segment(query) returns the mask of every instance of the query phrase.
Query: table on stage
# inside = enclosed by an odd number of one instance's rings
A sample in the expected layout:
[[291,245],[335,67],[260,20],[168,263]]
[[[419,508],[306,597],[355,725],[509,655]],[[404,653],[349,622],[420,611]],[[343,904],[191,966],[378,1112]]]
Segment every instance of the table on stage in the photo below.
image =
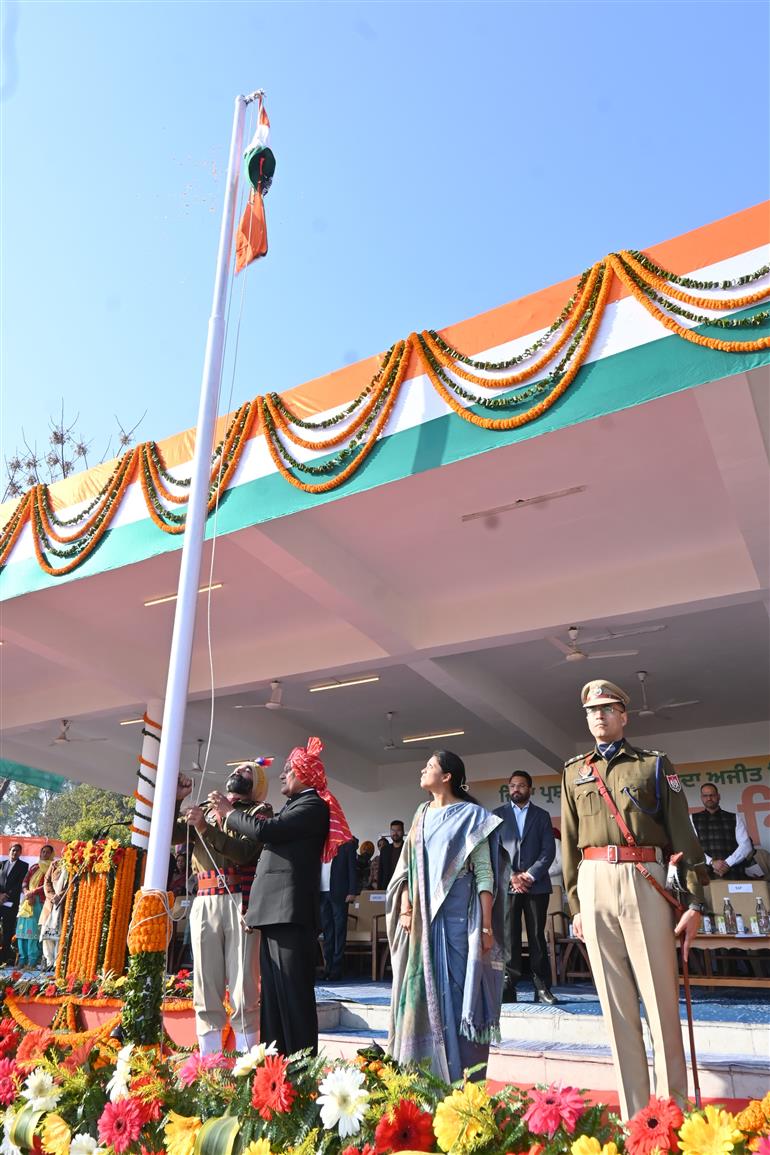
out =
[[[745,935],[741,936],[713,933],[715,934],[698,934],[690,949],[702,950],[707,974],[701,975],[692,973],[692,954],[690,965],[690,985],[715,986],[735,986],[770,987],[770,976],[759,974],[762,963],[770,964],[770,957],[763,959],[746,958],[755,973],[752,977],[732,976],[717,973],[715,967],[718,957],[726,951],[739,951],[753,953],[761,951],[770,951],[770,935]],[[735,961],[736,956],[731,955],[727,961]]]

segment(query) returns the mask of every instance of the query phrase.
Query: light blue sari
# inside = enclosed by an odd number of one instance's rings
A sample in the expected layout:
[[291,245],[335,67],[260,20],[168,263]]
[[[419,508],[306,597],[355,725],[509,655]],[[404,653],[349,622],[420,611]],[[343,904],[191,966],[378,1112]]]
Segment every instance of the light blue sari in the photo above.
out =
[[[393,969],[389,1052],[401,1063],[430,1058],[433,1071],[448,1082],[460,1079],[467,1068],[487,1063],[490,1042],[499,1039],[499,1019],[503,974],[503,901],[494,900],[492,924],[495,944],[486,955],[482,950],[482,917],[475,876],[468,866],[469,856],[480,843],[489,838],[493,872],[497,878],[498,839],[495,831],[502,820],[473,803],[459,801],[446,807],[432,808],[426,803],[418,811],[387,893],[387,919]],[[399,921],[401,894],[408,885],[412,908],[411,934],[404,933]],[[473,1077],[484,1078],[484,1068]]]

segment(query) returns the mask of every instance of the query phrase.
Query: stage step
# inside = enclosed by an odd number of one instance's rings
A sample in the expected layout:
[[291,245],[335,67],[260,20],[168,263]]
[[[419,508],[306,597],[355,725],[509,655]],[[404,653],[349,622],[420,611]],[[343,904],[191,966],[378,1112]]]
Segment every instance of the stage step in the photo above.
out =
[[[560,1082],[598,1091],[610,1091],[616,1087],[607,1035],[594,992],[582,995],[569,988],[563,992],[564,1003],[554,1007],[526,1002],[505,1005],[501,1017],[502,1042],[491,1051],[488,1077],[503,1082],[530,1084]],[[762,1097],[768,1090],[767,1044],[768,1036],[766,1015],[746,1013],[743,1021],[724,1021],[713,1017],[720,1008],[695,1007],[695,1036],[702,1094],[708,1098],[741,1098]],[[326,989],[318,1006],[322,1048],[331,1056],[352,1057],[357,1049],[373,1041],[386,1045],[389,1001],[385,991],[372,990],[370,998],[362,985],[353,996],[334,999],[332,989]],[[689,1055],[686,1022],[682,1022],[685,1051]],[[650,1042],[645,1023],[645,1036],[650,1054]]]
[[[530,1085],[558,1082],[596,1091],[615,1091],[616,1083],[609,1047],[595,1044],[552,1044],[544,1046],[529,1040],[506,1039],[501,1045],[492,1048],[488,1071],[489,1078],[504,1083]],[[702,1095],[709,1099],[747,1099],[764,1097],[768,1088],[768,1065],[766,1056],[729,1054],[701,1053],[699,1057],[699,1079]],[[375,1042],[385,1047],[387,1032],[371,1029],[358,1031],[340,1028],[321,1032],[319,1039],[320,1048],[330,1057],[353,1058],[358,1049]]]

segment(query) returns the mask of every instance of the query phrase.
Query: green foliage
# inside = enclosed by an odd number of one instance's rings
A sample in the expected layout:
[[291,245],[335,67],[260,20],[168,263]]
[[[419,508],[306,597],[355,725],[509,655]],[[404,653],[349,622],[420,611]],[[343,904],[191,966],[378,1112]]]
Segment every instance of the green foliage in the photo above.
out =
[[164,993],[166,956],[164,951],[144,951],[132,956],[129,963],[125,1000],[122,1015],[122,1027],[126,1041],[141,1045],[160,1043],[162,1029],[161,1005]]
[[[130,822],[133,812],[133,802],[124,796],[85,784],[70,786],[60,794],[49,795],[44,817],[47,825],[47,836],[59,838],[66,842],[92,839],[112,823]],[[130,841],[129,826],[115,826],[108,834],[123,845],[128,845]]]
[[38,787],[18,782],[12,782],[0,804],[0,833],[13,836],[31,836],[56,837],[55,832],[46,827],[46,810],[51,801],[57,796],[53,793]]

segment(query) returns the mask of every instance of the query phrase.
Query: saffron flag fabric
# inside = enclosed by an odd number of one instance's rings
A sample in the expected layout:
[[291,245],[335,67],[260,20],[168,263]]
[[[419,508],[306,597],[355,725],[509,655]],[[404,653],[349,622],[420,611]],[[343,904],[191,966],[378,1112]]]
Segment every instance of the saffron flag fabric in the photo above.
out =
[[236,257],[235,270],[236,274],[255,260],[267,254],[268,248],[267,230],[263,199],[261,191],[251,189],[249,195],[249,199],[238,228],[236,239]]
[[244,155],[245,168],[252,187],[236,236],[236,257],[235,270],[236,274],[255,260],[266,255],[268,248],[267,229],[263,198],[270,186],[275,169],[275,157],[269,146],[270,132],[270,123],[264,103],[260,96],[256,131]]

